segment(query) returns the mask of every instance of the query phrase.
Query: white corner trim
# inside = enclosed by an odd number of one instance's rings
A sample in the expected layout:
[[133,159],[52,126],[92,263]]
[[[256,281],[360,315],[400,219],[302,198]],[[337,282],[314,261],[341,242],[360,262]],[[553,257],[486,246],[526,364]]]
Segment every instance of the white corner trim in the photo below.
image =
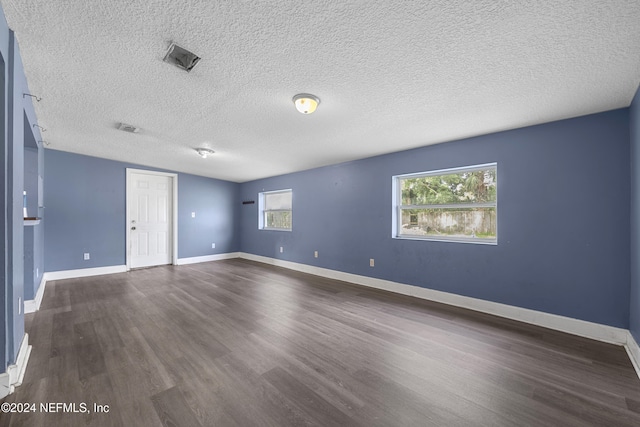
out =
[[639,378],[640,378],[640,347],[629,330],[628,332],[627,341],[625,347],[630,359],[633,366]]
[[80,269],[49,272],[44,273],[43,280],[48,281],[87,277],[99,275],[103,275],[127,272],[127,268],[126,265],[118,265],[116,266],[111,266]]
[[227,253],[211,255],[194,257],[184,258],[179,258],[176,265],[185,265],[199,263],[229,259],[241,257],[239,252],[233,252],[231,253]]
[[459,307],[507,318],[604,342],[620,345],[625,345],[628,341],[628,330],[539,311],[478,299],[426,288],[333,270],[277,259],[241,252],[240,257],[246,259],[260,262],[333,279],[345,281],[360,285],[384,290]]
[[28,361],[32,350],[32,346],[28,344],[28,334],[25,333],[21,343],[19,351],[16,359],[16,363],[7,367],[7,371],[0,375],[0,399],[14,392],[15,388],[16,387],[22,384]]
[[47,281],[44,273],[34,299],[30,300],[24,301],[24,313],[26,314],[35,312],[39,310],[44,294],[45,289]]

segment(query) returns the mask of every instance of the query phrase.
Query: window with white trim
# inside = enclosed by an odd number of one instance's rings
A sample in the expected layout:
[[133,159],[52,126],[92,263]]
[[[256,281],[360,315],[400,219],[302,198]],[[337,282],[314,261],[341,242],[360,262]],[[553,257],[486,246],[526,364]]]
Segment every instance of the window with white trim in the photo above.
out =
[[259,220],[259,228],[266,230],[279,230],[290,231],[292,228],[292,189],[273,191],[259,193],[259,209],[260,213]]
[[393,237],[398,238],[497,244],[497,163],[491,163],[465,167],[394,176],[394,216]]

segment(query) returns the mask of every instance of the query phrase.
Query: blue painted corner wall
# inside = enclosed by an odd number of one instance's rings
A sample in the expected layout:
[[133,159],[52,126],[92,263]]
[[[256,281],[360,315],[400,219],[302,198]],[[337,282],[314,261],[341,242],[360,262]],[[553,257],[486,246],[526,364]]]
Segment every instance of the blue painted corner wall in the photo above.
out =
[[25,164],[25,142],[28,137],[40,139],[39,131],[32,131],[25,121],[37,122],[31,99],[22,95],[30,92],[26,79],[18,45],[14,34],[8,27],[3,14],[0,10],[0,95],[2,99],[0,106],[0,136],[2,148],[0,152],[0,186],[2,194],[0,213],[2,224],[0,233],[3,244],[0,268],[0,278],[2,285],[0,296],[0,316],[2,320],[0,331],[0,341],[2,348],[0,352],[0,365],[3,373],[9,365],[14,364],[24,335],[24,314],[22,308],[26,292],[25,287],[25,246],[23,218],[23,199]]
[[[153,168],[53,150],[45,150],[45,160],[44,201],[47,213],[44,238],[45,268],[46,272],[110,266],[126,265],[125,226],[126,188],[126,168],[157,170]],[[219,180],[178,173],[178,258],[185,258],[239,251],[237,232],[238,228],[235,219],[238,214],[238,184]],[[91,253],[91,260],[82,260],[85,252]],[[212,250],[211,243],[216,243],[216,248]],[[190,218],[195,210],[196,218]]]
[[[179,245],[178,249],[180,258],[188,258],[239,251],[239,224],[237,220],[239,213],[239,184],[186,174],[179,174],[179,196],[178,213],[180,220],[178,225]],[[192,212],[196,213],[195,219],[190,216]],[[212,243],[215,243],[216,247],[212,249]]]
[[637,91],[629,109],[630,113],[631,167],[631,228],[630,233],[631,239],[630,252],[631,268],[630,291],[630,314],[629,327],[630,331],[637,343],[640,343],[640,227],[640,87]]
[[[257,230],[258,204],[241,207],[241,248],[244,252],[408,284],[624,328],[629,325],[629,208],[629,115],[628,108],[609,112],[430,146],[352,162],[244,183],[240,187],[242,200],[256,200],[260,191],[293,188],[293,230],[289,232]],[[479,164],[498,162],[498,246],[393,239],[392,234],[392,175]],[[369,267],[369,258],[375,258],[375,268]],[[314,258],[314,251],[319,251],[319,258]]]

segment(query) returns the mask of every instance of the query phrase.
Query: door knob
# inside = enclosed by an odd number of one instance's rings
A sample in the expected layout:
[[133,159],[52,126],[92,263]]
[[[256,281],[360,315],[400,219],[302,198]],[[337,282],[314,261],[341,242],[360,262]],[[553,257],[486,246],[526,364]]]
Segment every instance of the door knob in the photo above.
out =
[[131,227],[131,230],[136,230],[136,227]]

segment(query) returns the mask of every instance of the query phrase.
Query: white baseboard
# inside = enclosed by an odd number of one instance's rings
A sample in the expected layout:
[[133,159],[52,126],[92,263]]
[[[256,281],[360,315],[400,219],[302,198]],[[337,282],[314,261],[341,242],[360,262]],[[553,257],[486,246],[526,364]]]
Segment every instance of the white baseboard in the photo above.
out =
[[44,273],[44,280],[48,281],[53,280],[61,280],[66,279],[87,277],[99,275],[103,275],[127,272],[127,268],[126,265],[117,265],[115,266],[111,266],[91,268],[70,270],[47,272]]
[[48,281],[85,277],[126,272],[127,270],[125,265],[113,266],[90,268],[84,269],[68,270],[51,272],[45,272],[42,277],[39,287],[33,300],[24,301],[24,313],[26,314],[35,312],[39,310],[43,298],[46,285]]
[[459,295],[400,283],[297,263],[240,252],[240,257],[311,274],[402,294],[503,317],[604,342],[620,345],[627,344],[629,334],[628,330],[553,314]]
[[45,274],[43,274],[42,278],[34,299],[32,300],[28,300],[24,301],[24,313],[26,314],[35,312],[39,310],[44,294],[45,287],[47,282],[46,281]]
[[7,367],[7,371],[0,375],[0,399],[14,392],[16,386],[21,385],[23,380],[30,354],[31,354],[32,346],[28,344],[28,334],[25,333],[16,359],[16,363]]
[[[40,285],[33,300],[24,301],[24,314],[31,313],[39,310],[44,294],[45,289],[48,281],[87,277],[99,275],[111,274],[127,272],[127,265],[112,266],[82,269],[69,270],[50,272],[44,272]],[[176,265],[183,265],[213,261],[227,259],[238,258],[241,253],[236,252],[229,253],[178,259]]]
[[629,330],[628,332],[627,341],[625,348],[627,352],[635,370],[639,378],[640,376],[640,347]]
[[[406,284],[349,273],[241,252],[177,259],[177,266],[235,258],[242,258],[319,276],[420,298],[515,320],[600,341],[624,346],[639,377],[640,377],[640,348],[628,330],[534,310],[459,295]],[[35,299],[25,302],[25,313],[33,312],[39,308],[47,281],[126,272],[126,265],[53,272],[45,273]],[[0,380],[0,390],[3,384]]]
[[228,253],[212,255],[184,258],[178,258],[176,265],[185,265],[199,263],[214,261],[228,259],[236,258],[240,257],[240,252],[231,252],[233,253]]

